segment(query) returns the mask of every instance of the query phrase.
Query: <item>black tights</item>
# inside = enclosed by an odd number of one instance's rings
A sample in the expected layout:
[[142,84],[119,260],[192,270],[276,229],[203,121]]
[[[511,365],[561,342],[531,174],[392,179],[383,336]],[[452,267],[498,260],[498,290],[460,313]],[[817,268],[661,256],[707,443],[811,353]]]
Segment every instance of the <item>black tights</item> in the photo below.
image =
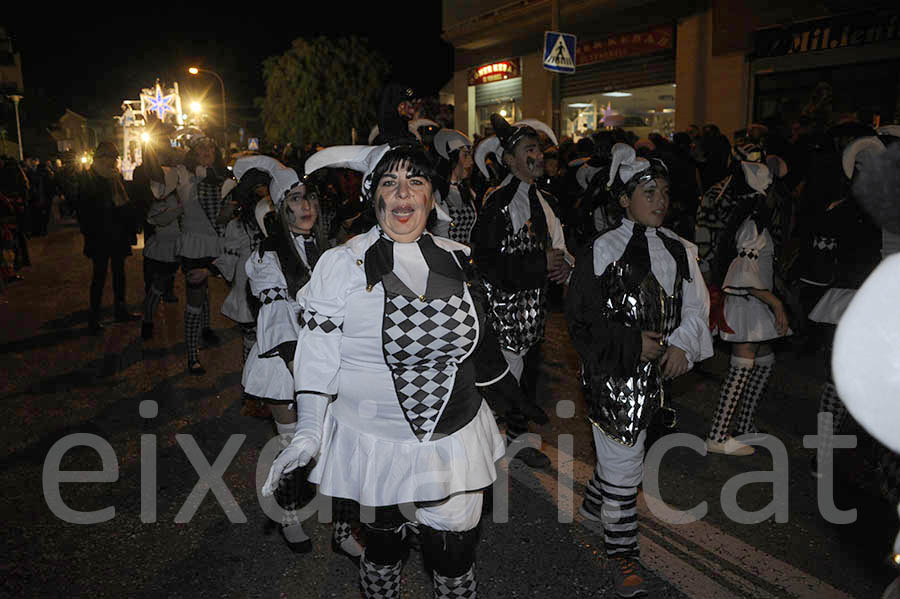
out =
[[98,318],[101,310],[102,298],[108,267],[111,263],[114,298],[117,306],[125,303],[125,281],[124,264],[125,256],[119,255],[103,255],[93,257],[93,272],[90,290],[90,309],[92,318]]

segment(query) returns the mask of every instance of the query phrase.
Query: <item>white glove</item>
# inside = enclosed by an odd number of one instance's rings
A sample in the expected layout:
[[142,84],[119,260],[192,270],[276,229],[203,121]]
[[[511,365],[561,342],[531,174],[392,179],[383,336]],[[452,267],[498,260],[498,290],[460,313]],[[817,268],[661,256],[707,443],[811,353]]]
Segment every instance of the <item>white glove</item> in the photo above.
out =
[[302,394],[297,397],[298,420],[295,432],[290,444],[281,451],[272,464],[267,479],[262,488],[262,496],[270,496],[275,492],[280,479],[283,475],[306,465],[318,453],[321,443],[323,425],[327,407],[330,402],[329,397],[317,394]]

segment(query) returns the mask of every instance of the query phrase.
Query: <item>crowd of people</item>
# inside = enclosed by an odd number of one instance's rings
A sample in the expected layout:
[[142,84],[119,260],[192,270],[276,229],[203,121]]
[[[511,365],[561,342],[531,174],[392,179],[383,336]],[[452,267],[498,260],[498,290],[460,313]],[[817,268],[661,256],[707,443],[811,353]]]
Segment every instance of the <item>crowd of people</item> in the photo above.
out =
[[46,236],[52,220],[70,219],[74,214],[74,207],[70,200],[77,172],[73,165],[64,166],[60,158],[53,161],[28,157],[23,162],[8,156],[0,156],[0,249],[0,291],[9,283],[25,280],[20,270],[31,265],[31,259],[28,250],[28,238],[35,236]]
[[[706,432],[706,451],[735,457],[752,454],[760,431],[755,421],[783,337],[802,334],[808,347],[824,349],[820,413],[829,416],[810,468],[814,476],[831,475],[830,443],[847,415],[827,368],[834,327],[856,290],[883,256],[895,251],[898,238],[864,208],[853,182],[900,137],[900,126],[878,128],[849,117],[827,128],[801,120],[788,132],[771,123],[753,125],[728,139],[714,124],[641,140],[623,130],[604,130],[578,140],[558,140],[549,126],[532,118],[513,123],[493,114],[490,135],[477,141],[411,111],[415,93],[405,85],[386,87],[369,145],[309,147],[276,158],[247,152],[228,166],[214,140],[195,136],[184,154],[163,154],[148,146],[128,190],[115,167],[116,147],[103,142],[78,187],[77,213],[94,273],[90,297],[90,331],[101,334],[100,305],[107,269],[112,268],[116,321],[141,320],[141,338],[151,340],[160,301],[172,301],[175,276],[181,269],[185,282],[184,331],[187,372],[202,376],[201,346],[220,342],[210,325],[209,278],[222,277],[231,288],[220,311],[241,329],[245,413],[271,419],[283,446],[262,489],[283,507],[282,535],[293,552],[312,548],[298,513],[317,491],[334,499],[334,550],[357,560],[363,597],[399,597],[403,553],[414,538],[433,573],[435,598],[476,596],[475,549],[485,497],[508,445],[529,468],[548,467],[548,455],[518,439],[549,420],[537,385],[545,323],[550,309],[563,309],[578,356],[597,462],[579,513],[601,523],[618,595],[629,598],[647,592],[638,545],[637,501],[648,429],[657,417],[672,425],[669,383],[712,355],[714,335],[731,349],[730,364]],[[145,294],[142,315],[130,314],[125,303],[124,261],[142,228]],[[2,223],[20,264],[28,258],[22,218],[14,209]],[[17,198],[12,187],[31,180],[17,165],[4,168],[3,199]],[[46,172],[38,195],[58,193]],[[375,521],[360,522],[360,507],[374,508]]]

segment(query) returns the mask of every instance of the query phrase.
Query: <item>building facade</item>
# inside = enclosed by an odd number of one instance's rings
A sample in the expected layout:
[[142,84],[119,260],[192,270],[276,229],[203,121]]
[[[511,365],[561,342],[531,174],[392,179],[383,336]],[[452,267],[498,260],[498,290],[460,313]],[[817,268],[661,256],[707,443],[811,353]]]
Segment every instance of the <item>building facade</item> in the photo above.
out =
[[[604,127],[622,127],[643,138],[654,131],[668,136],[693,124],[715,123],[729,136],[752,123],[772,119],[793,120],[830,101],[832,122],[842,112],[874,113],[883,125],[898,118],[898,10],[890,3],[867,3],[864,11],[848,1],[771,3],[763,0],[672,0],[664,3],[635,0],[539,0],[499,1],[443,0],[444,38],[455,47],[455,72],[452,84],[455,103],[455,127],[472,136],[490,135],[489,115],[496,111],[511,121],[533,117],[551,124],[558,133],[576,139]],[[543,33],[549,29],[577,35],[574,75],[557,75],[543,68]]]

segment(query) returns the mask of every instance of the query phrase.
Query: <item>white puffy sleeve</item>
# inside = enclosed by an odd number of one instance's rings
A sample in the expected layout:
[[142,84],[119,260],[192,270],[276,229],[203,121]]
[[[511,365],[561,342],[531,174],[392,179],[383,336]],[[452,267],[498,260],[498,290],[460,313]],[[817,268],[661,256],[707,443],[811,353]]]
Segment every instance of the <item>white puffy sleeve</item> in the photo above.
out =
[[444,205],[439,193],[435,193],[434,204],[434,208],[437,218],[435,223],[429,231],[434,235],[440,237],[449,238],[449,231],[452,220],[449,213]]
[[218,256],[213,263],[227,281],[233,282],[239,263],[239,259],[246,244],[246,235],[238,221],[234,219],[228,223],[225,232],[223,246],[223,253]]
[[181,184],[182,174],[182,169],[175,167],[161,166],[164,176],[164,181],[162,182],[151,180],[151,191],[156,199],[161,199],[165,198],[174,191]]
[[275,252],[264,252],[261,258],[258,252],[253,252],[247,260],[245,266],[250,285],[251,291],[260,301],[260,309],[257,321],[257,342],[260,355],[269,352],[284,343],[297,341],[298,327],[296,305],[289,298],[286,280],[283,275]]
[[553,248],[563,250],[565,259],[570,265],[574,264],[574,257],[568,251],[566,247],[565,238],[561,223],[552,209],[539,193],[539,199],[544,212]]
[[300,310],[300,327],[294,362],[295,392],[334,396],[338,390],[338,383],[341,360],[341,348],[346,299],[351,278],[357,268],[346,248],[338,247],[324,252],[317,263],[310,280],[296,295]]
[[683,350],[691,368],[696,363],[713,356],[713,341],[709,327],[709,319],[710,303],[708,291],[699,267],[698,251],[696,245],[685,243],[691,277],[690,281],[683,281],[683,293],[680,326],[669,336],[668,343]]
[[749,218],[740,227],[735,238],[737,250],[737,255],[731,262],[723,284],[723,292],[735,295],[747,295],[749,289],[767,290],[770,286],[765,284],[761,271],[760,260],[760,252],[767,245],[766,236],[757,230],[756,222]]

